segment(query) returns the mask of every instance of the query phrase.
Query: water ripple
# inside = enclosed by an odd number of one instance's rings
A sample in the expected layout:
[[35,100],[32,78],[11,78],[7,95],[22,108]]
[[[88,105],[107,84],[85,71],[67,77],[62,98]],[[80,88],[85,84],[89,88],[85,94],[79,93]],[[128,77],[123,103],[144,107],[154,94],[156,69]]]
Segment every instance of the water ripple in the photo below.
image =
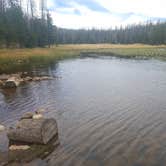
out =
[[[58,123],[59,135],[61,144],[46,160],[51,166],[58,165],[77,166],[81,165],[86,166],[110,165],[117,166],[125,166],[146,165],[164,165],[166,161],[165,159],[166,149],[166,135],[165,131],[166,125],[166,104],[165,100],[166,96],[166,63],[154,60],[142,61],[120,59],[102,58],[87,58],[83,59],[77,59],[61,61],[53,66],[48,70],[42,69],[42,73],[59,76],[59,79],[27,84],[20,87],[15,91],[0,91],[0,122],[8,126],[14,123],[25,112],[30,111],[34,111],[38,108],[45,108],[47,111],[46,116],[56,118]],[[32,72],[35,73],[40,73],[40,70]]]

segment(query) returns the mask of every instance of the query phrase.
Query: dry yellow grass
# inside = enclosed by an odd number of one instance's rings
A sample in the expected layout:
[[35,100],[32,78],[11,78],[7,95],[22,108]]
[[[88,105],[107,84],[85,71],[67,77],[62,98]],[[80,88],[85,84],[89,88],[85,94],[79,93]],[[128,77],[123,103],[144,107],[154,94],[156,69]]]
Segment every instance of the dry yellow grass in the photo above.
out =
[[54,46],[53,46],[50,48],[43,48],[25,49],[0,49],[0,58],[27,58],[27,57],[40,55],[41,56],[46,56],[54,54],[54,56],[58,55],[59,54],[63,54],[69,52],[79,51],[92,50],[101,50],[118,49],[152,49],[161,48],[161,47],[166,49],[166,47],[165,45],[153,46],[151,45],[135,44],[124,45],[120,44],[78,44],[76,45],[71,44],[67,45],[59,45],[58,47]]
[[74,45],[70,44],[68,45],[59,45],[58,47],[54,46],[50,48],[45,48],[23,49],[0,49],[0,73],[4,72],[18,68],[20,70],[22,66],[27,66],[46,63],[47,64],[51,62],[55,59],[68,58],[66,57],[76,56],[83,52],[107,53],[109,53],[109,55],[129,57],[141,56],[142,57],[166,57],[166,46],[164,45],[154,46],[150,45],[136,44],[130,44],[126,45],[118,44],[80,44]]
[[137,44],[80,44],[72,45],[74,44],[71,44],[67,45],[63,45],[59,46],[63,49],[65,48],[66,49],[75,49],[73,50],[77,49],[75,50],[79,49],[77,50],[82,49],[106,49],[121,48],[156,48],[165,47],[166,49],[166,45],[158,45],[152,46],[154,45]]

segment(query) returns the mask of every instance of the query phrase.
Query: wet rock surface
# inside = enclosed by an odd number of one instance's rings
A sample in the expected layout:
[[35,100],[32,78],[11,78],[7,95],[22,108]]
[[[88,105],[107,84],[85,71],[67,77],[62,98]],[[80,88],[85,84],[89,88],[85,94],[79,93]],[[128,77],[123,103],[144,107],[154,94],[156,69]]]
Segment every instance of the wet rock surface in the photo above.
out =
[[[54,151],[56,147],[60,144],[58,137],[58,130],[57,126],[56,121],[55,119],[48,119],[44,117],[41,113],[46,111],[44,109],[40,109],[32,113],[33,112],[28,112],[24,114],[23,115],[14,127],[13,126],[8,129],[2,128],[4,129],[0,134],[0,143],[6,145],[7,151],[1,151],[1,147],[0,150],[0,166],[3,165],[7,166],[8,165],[17,165],[21,163],[21,164],[28,165],[39,165],[43,164],[48,165],[42,160],[44,159]],[[34,118],[34,116],[38,116],[38,118]],[[3,124],[2,127],[4,127]]]
[[24,114],[23,115],[20,120],[25,119],[32,119],[34,114],[33,112],[28,112]]
[[23,79],[22,79],[18,77],[13,77],[15,76],[11,77],[4,82],[3,87],[4,88],[14,88],[18,87],[21,83],[22,81],[23,83]]
[[46,163],[44,164],[49,165],[44,161],[43,160],[51,154],[57,148],[60,143],[58,139],[58,136],[55,136],[49,143],[45,145],[37,144],[29,144],[27,145],[26,143],[14,142],[14,144],[15,145],[9,146],[13,148],[12,149],[8,149],[10,150],[6,153],[0,153],[0,163],[4,163],[5,166],[19,165],[20,163],[24,165],[26,165],[26,164],[31,166],[31,164],[36,164],[35,166],[42,164]]
[[[27,115],[23,115],[23,116],[18,122],[16,126],[8,128],[7,135],[10,141],[17,141],[30,143],[41,144],[47,144],[54,136],[58,134],[58,130],[56,120],[52,118],[43,118],[45,117],[41,114],[33,113],[35,114],[31,115],[30,113],[25,114]],[[32,118],[30,117],[32,116]]]
[[0,88],[4,88],[7,89],[12,88],[16,88],[20,85],[24,83],[33,82],[31,81],[35,82],[47,80],[49,80],[53,79],[53,77],[45,76],[30,76],[26,73],[19,73],[15,74],[4,74],[0,75]]

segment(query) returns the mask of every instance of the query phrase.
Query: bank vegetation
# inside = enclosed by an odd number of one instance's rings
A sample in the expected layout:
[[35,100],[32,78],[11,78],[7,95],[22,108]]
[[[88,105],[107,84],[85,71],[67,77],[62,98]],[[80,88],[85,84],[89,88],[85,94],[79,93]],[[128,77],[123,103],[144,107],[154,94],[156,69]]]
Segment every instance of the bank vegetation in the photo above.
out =
[[39,48],[27,49],[29,48],[21,49],[0,49],[0,73],[10,73],[14,71],[16,72],[21,71],[25,71],[31,69],[35,67],[41,67],[44,65],[48,65],[55,62],[57,60],[74,57],[82,55],[85,56],[89,54],[93,54],[112,56],[127,57],[131,58],[135,57],[146,58],[152,58],[152,57],[156,58],[165,59],[166,57],[166,46],[164,45],[157,45],[157,46],[138,44],[123,45],[119,44],[77,44],[71,45],[73,44],[69,44],[67,45],[59,45],[58,47],[55,45],[51,46],[51,48]]

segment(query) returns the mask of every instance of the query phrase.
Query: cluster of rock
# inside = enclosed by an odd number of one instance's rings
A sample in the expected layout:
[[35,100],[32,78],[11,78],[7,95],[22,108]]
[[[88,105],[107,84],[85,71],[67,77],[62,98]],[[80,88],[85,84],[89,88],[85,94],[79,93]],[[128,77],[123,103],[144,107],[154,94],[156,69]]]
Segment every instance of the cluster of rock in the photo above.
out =
[[46,144],[56,135],[58,135],[58,130],[56,120],[51,118],[49,119],[44,117],[41,113],[42,110],[40,110],[34,113],[32,113],[30,112],[23,115],[14,128],[13,127],[9,128],[8,132],[7,134],[10,141],[24,142],[36,144]]
[[52,77],[44,76],[37,76],[33,77],[25,75],[22,75],[22,73],[17,73],[19,74],[13,74],[9,75],[3,74],[5,75],[0,75],[0,87],[3,88],[15,88],[19,86],[20,84],[29,82],[33,81],[37,81],[48,80],[53,79]]
[[34,112],[28,112],[24,114],[23,115],[18,121],[15,126],[13,126],[8,129],[6,128],[2,125],[0,125],[0,134],[2,132],[7,134],[7,137],[9,141],[8,151],[8,155],[7,160],[5,158],[1,161],[5,163],[5,164],[10,163],[16,162],[20,163],[29,162],[39,157],[43,157],[48,155],[59,145],[58,130],[57,124],[55,119],[51,118],[45,118],[43,114],[45,112],[47,112],[43,109],[41,109],[37,111],[33,113]]
[[[7,135],[10,141],[17,141],[31,143],[47,144],[55,135],[58,135],[58,129],[57,124],[55,119],[51,118],[45,118],[42,113],[46,111],[43,109],[41,109],[37,111],[33,113],[34,112],[28,112],[23,115],[15,126],[16,127],[10,127],[7,131]],[[5,126],[1,125],[0,126],[0,132],[5,131]]]

